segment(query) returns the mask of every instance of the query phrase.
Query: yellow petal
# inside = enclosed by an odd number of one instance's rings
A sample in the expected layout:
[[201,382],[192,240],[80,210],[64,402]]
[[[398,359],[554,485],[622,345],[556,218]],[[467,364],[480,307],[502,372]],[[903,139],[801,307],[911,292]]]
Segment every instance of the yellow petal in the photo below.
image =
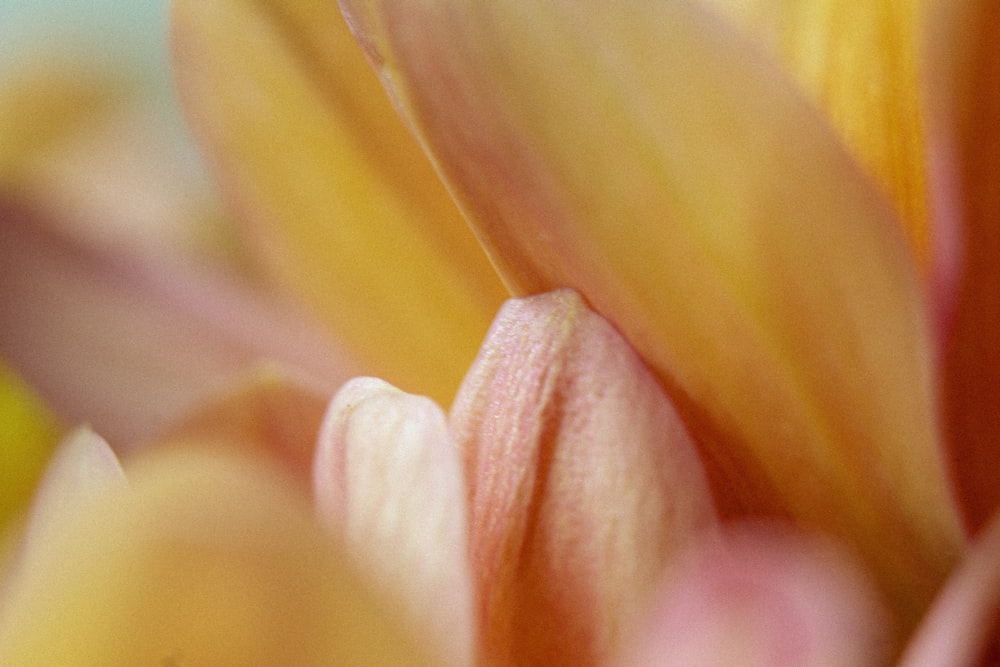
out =
[[735,18],[778,57],[816,104],[823,109],[849,150],[876,179],[895,205],[914,254],[922,269],[927,267],[930,244],[926,163],[925,121],[922,111],[922,49],[926,24],[926,0],[704,0],[729,16]]
[[404,393],[377,379],[360,377],[347,383],[337,394],[326,417],[315,461],[315,489],[317,508],[336,535],[344,536],[360,568],[386,592],[404,604],[413,630],[433,640],[443,660],[450,665],[472,665],[474,625],[471,576],[469,564],[466,500],[459,451],[448,434],[445,417],[440,408],[428,399]]
[[955,469],[958,492],[969,526],[975,531],[1000,509],[1000,487],[997,483],[997,471],[1000,466],[1000,350],[996,343],[996,333],[1000,328],[1000,235],[996,234],[1000,214],[1000,45],[994,33],[1000,22],[1000,7],[994,2],[958,1],[941,3],[935,16],[940,29],[929,66],[932,73],[929,100],[937,146],[935,166],[942,185],[936,192],[937,225],[954,252],[952,258],[943,253],[941,268],[945,307],[943,374],[945,429]]
[[229,0],[207,3],[196,0],[183,0],[174,4],[174,42],[180,87],[193,126],[210,152],[224,187],[244,217],[259,248],[277,276],[321,313],[340,339],[375,374],[405,388],[449,402],[505,292],[423,154],[384,97],[332,1]]
[[425,664],[416,645],[405,636],[385,609],[360,583],[340,552],[323,537],[305,501],[271,470],[236,458],[173,452],[158,454],[128,469],[130,492],[102,495],[84,509],[95,521],[66,521],[46,552],[35,554],[33,574],[9,600],[0,634],[0,655],[6,665],[120,665],[165,664],[220,665]]
[[56,418],[42,402],[4,363],[0,362],[0,448],[3,458],[3,464],[0,468],[0,533],[5,529],[9,520],[24,506],[43,470],[45,463],[58,440],[61,428]]
[[600,664],[612,655],[637,622],[664,567],[693,535],[714,528],[715,514],[696,450],[679,418],[638,356],[609,324],[587,308],[579,296],[568,290],[505,303],[458,395],[450,416],[450,427],[465,456],[470,508],[470,550],[479,600],[481,656],[485,664]]
[[530,293],[566,284],[579,290],[599,312],[617,325],[660,376],[716,466],[716,485],[743,511],[785,512],[810,529],[828,531],[853,545],[877,575],[904,627],[915,622],[954,559],[963,539],[938,448],[930,348],[921,288],[891,208],[792,82],[744,36],[694,4],[670,2],[386,2],[370,2],[384,31],[368,37],[384,60],[383,73],[490,248],[497,265],[516,292]]

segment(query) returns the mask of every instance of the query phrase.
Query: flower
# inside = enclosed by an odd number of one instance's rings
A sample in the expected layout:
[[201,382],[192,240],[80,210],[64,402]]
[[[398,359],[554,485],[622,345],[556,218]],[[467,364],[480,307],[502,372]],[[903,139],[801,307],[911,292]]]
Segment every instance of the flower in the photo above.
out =
[[[342,612],[326,608],[325,577],[344,577],[346,594],[394,599],[402,621],[361,604],[372,623],[389,622],[386,646],[427,651],[446,663],[728,661],[871,664],[900,655],[912,665],[948,658],[975,660],[990,643],[998,606],[996,465],[993,330],[996,292],[988,221],[995,208],[996,142],[986,141],[997,113],[993,82],[1000,57],[985,30],[997,16],[988,3],[806,3],[797,11],[768,3],[494,2],[375,0],[343,3],[347,19],[404,121],[378,96],[332,7],[312,0],[202,3],[176,2],[176,46],[182,93],[229,196],[248,220],[276,276],[319,310],[360,362],[440,400],[459,388],[450,412],[374,380],[351,381],[339,391],[323,420],[312,476],[318,510],[340,546],[315,547],[340,575],[312,570],[313,527],[284,501],[249,532],[268,536],[288,522],[294,549],[263,554],[277,569],[258,574],[265,586],[302,567],[321,592],[319,611],[288,615],[296,631]],[[139,471],[140,506],[152,529],[195,530],[192,505],[219,508],[208,543],[249,555],[262,545],[225,536],[253,484],[281,498],[279,486],[241,465],[198,462],[219,478],[238,480],[217,490],[194,472],[175,475],[196,492],[171,524],[179,487]],[[240,398],[209,407],[167,440],[228,442],[234,425],[266,423],[283,409]],[[511,292],[534,297],[506,303],[459,387],[459,383],[501,291],[404,129],[412,129]],[[302,458],[278,429],[236,429],[302,476]],[[124,535],[126,557],[139,553],[135,519],[123,519],[105,541]],[[917,35],[924,25],[941,26],[938,43],[925,62]],[[31,626],[31,607],[14,596],[12,617]],[[227,646],[240,647],[247,626],[237,623]],[[46,589],[87,592],[71,578]],[[153,533],[152,544],[192,541]],[[784,527],[739,522],[766,516]],[[122,571],[158,571],[155,560]],[[220,614],[261,607],[223,604]],[[310,404],[303,389],[286,407]],[[56,533],[51,554],[67,551]]]

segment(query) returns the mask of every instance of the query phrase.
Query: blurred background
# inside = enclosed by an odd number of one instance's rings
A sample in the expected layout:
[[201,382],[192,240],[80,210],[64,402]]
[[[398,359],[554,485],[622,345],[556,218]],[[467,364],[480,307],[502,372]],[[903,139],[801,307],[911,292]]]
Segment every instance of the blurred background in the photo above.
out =
[[254,288],[254,270],[221,206],[186,128],[174,92],[171,73],[168,0],[0,0],[0,537],[6,521],[22,510],[54,445],[68,429],[87,423],[121,451],[150,438],[206,395],[218,391],[259,356],[267,356],[268,332],[280,328]]
[[169,0],[0,0],[0,177],[7,188],[13,187],[33,200],[43,199],[45,206],[67,225],[72,218],[83,233],[123,242],[182,244],[188,250],[206,251],[205,235],[220,232],[204,225],[217,211],[204,171],[187,134],[174,93],[170,71]]

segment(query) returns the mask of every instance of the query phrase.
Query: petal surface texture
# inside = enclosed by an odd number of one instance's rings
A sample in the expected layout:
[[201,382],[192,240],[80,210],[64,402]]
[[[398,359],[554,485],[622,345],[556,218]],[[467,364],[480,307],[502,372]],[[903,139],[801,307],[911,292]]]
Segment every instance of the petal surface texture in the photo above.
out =
[[573,286],[624,334],[657,373],[712,460],[714,484],[734,512],[788,513],[804,526],[830,532],[851,543],[873,569],[905,627],[913,625],[956,557],[963,538],[938,446],[928,325],[919,280],[891,207],[792,81],[744,35],[697,4],[682,2],[398,2],[389,0],[346,6],[390,89],[409,115],[515,294]]
[[174,4],[174,43],[180,90],[195,132],[208,149],[225,192],[238,208],[258,248],[276,276],[319,311],[343,344],[364,362],[362,369],[442,401],[450,401],[497,307],[507,295],[429,163],[385,97],[332,2],[321,0],[228,0],[210,3],[182,0]]
[[650,590],[677,549],[695,534],[714,526],[714,512],[697,454],[675,411],[632,349],[608,323],[588,309],[578,295],[567,289],[506,303],[458,394],[450,415],[451,432],[464,451],[469,486],[471,557],[479,601],[481,656],[486,664],[599,664],[613,654],[645,606]]
[[921,96],[921,58],[928,1],[922,0],[707,0],[710,4],[741,23],[771,50],[811,98],[824,111],[848,148],[877,180],[895,204],[917,260],[925,267],[928,259],[929,245],[925,129]]
[[970,529],[977,530],[1000,508],[1000,487],[997,483],[997,472],[1000,468],[1000,350],[995,341],[1000,328],[1000,235],[996,232],[1000,206],[1000,46],[994,32],[1000,21],[1000,8],[995,3],[966,1],[940,4],[938,41],[929,65],[933,74],[929,100],[934,115],[935,129],[942,143],[938,166],[952,189],[941,191],[937,204],[944,226],[954,226],[958,251],[953,266],[957,273],[949,279],[953,304],[944,336],[944,369],[945,426],[960,496]]
[[444,413],[432,400],[407,394],[375,378],[352,379],[339,391],[326,416],[315,461],[314,476],[317,507],[336,535],[343,536],[362,569],[387,593],[403,599],[414,630],[430,638],[447,664],[472,665],[473,651],[472,590],[468,556],[468,534],[465,490],[459,452],[448,434]]
[[32,574],[10,602],[0,636],[0,655],[6,665],[140,664],[175,663],[225,665],[280,664],[422,664],[417,647],[406,638],[313,520],[307,503],[274,471],[238,458],[173,452],[155,455],[128,469],[130,486],[125,492],[104,494],[82,509],[89,521],[65,521],[44,553],[34,553]]
[[784,533],[770,526],[729,526],[723,540],[708,540],[690,551],[670,577],[650,615],[647,627],[621,664],[636,667],[660,665],[710,666],[717,665],[773,666],[858,667],[885,664],[889,635],[884,612],[871,585],[856,562],[830,545],[799,535]]

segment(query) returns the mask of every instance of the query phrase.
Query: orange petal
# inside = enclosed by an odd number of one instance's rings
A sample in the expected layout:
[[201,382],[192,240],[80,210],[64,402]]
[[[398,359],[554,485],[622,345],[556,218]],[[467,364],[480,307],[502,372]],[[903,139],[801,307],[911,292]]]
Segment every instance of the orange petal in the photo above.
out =
[[167,447],[187,446],[202,449],[209,447],[240,451],[255,457],[267,457],[296,477],[304,488],[309,488],[315,447],[329,395],[322,385],[316,385],[286,369],[268,364],[248,373],[226,391],[207,399],[191,413],[173,425],[155,441],[156,446]]
[[842,667],[886,664],[889,633],[885,614],[870,582],[852,559],[828,544],[765,526],[741,526],[728,529],[724,541],[709,541],[686,555],[685,563],[672,574],[645,628],[620,664],[632,667],[660,665],[710,666],[715,665],[773,666],[778,665]]
[[0,633],[0,651],[4,664],[93,665],[185,664],[224,665],[275,664],[428,664],[381,604],[364,588],[341,554],[323,536],[306,503],[274,471],[240,459],[177,452],[155,455],[129,469],[130,494],[104,494],[83,508],[92,521],[62,523],[58,536],[43,553],[35,553],[33,574],[10,600]]
[[929,246],[925,129],[925,121],[921,107],[921,51],[926,23],[926,0],[757,0],[734,2],[730,0],[707,0],[710,4],[741,23],[780,60],[812,99],[823,110],[850,151],[875,178],[895,204],[913,252],[922,268],[927,265]]
[[225,189],[239,209],[264,256],[277,276],[319,311],[341,341],[373,371],[407,388],[449,401],[505,292],[425,157],[386,100],[332,2],[321,0],[229,0],[207,3],[196,0],[182,0],[174,4],[174,43],[181,93],[197,134],[209,149]]
[[465,496],[459,453],[448,434],[443,412],[431,400],[407,394],[373,378],[359,378],[347,383],[332,402],[324,424],[315,463],[315,486],[317,507],[337,535],[344,535],[358,563],[385,591],[404,602],[414,629],[433,640],[447,664],[471,665],[473,650],[473,629],[471,579],[468,557],[468,535]]
[[900,663],[901,667],[916,667],[995,665],[1000,661],[1000,561],[1000,515],[996,515],[983,529],[964,557],[963,561],[948,581],[924,620]]
[[534,298],[509,301],[500,312],[457,397],[450,416],[452,433],[465,452],[471,505],[470,526],[471,552],[480,605],[479,616],[483,658],[487,664],[596,664],[610,656],[630,629],[666,563],[691,535],[714,524],[714,511],[695,449],[672,407],[638,357],[609,324],[589,310],[575,292],[563,290]]
[[718,483],[739,511],[787,512],[805,527],[827,531],[854,545],[881,580],[904,624],[913,624],[954,561],[963,538],[936,440],[934,383],[923,294],[891,208],[788,78],[745,37],[695,4],[675,2],[399,2],[375,0],[366,4],[384,30],[367,38],[384,60],[383,73],[485,240],[507,281],[521,294],[566,285],[577,288],[600,313],[616,324],[657,372],[718,468]]
[[946,297],[951,300],[945,315],[950,317],[944,336],[944,422],[956,475],[958,491],[969,527],[977,531],[1000,507],[1000,492],[996,472],[1000,467],[1000,349],[996,344],[996,333],[1000,328],[1000,236],[995,232],[1000,209],[1000,45],[994,33],[1000,22],[1000,8],[994,2],[961,1],[940,3],[933,60],[929,61],[932,85],[928,96],[938,148],[938,173],[944,181],[936,204],[944,234],[954,233],[956,256],[943,262]]
[[119,446],[126,447],[138,440],[148,439],[262,359],[273,359],[317,379],[330,393],[353,369],[299,310],[266,294],[167,255],[145,256],[122,254],[109,249],[96,250],[63,235],[34,209],[0,195],[0,353],[45,399],[59,416],[71,423],[88,423]]

